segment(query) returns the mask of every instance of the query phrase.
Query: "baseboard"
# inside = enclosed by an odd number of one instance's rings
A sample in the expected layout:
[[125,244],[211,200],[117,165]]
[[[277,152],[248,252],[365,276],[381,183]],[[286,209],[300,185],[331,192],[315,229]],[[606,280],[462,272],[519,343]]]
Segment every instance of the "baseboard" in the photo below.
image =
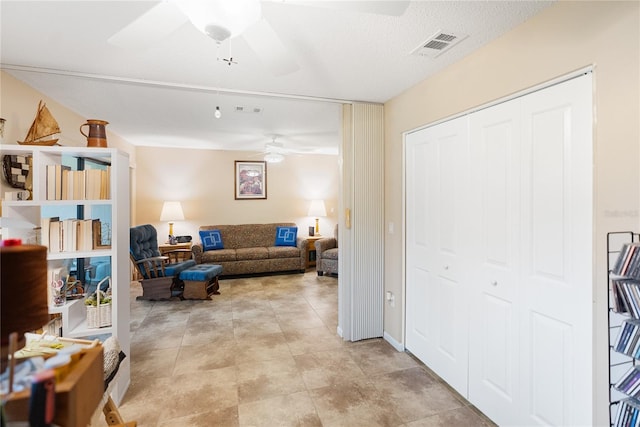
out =
[[397,341],[386,332],[384,332],[383,335],[383,339],[385,340],[394,347],[397,351],[402,352],[405,350],[404,344]]

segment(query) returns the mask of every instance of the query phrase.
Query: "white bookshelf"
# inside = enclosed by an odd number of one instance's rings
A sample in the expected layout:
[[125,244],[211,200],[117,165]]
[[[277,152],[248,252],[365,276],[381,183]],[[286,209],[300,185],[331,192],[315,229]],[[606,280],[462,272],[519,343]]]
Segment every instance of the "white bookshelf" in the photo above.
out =
[[[49,267],[74,260],[101,257],[109,258],[111,266],[112,310],[112,326],[100,328],[87,328],[86,309],[83,299],[69,300],[61,307],[50,306],[50,313],[59,313],[62,317],[63,335],[69,337],[83,337],[109,334],[115,336],[127,357],[122,364],[112,394],[117,404],[121,401],[130,383],[130,310],[129,231],[130,224],[129,211],[129,159],[128,154],[112,148],[54,147],[10,145],[0,145],[0,155],[32,156],[32,172],[33,183],[32,200],[2,200],[2,217],[20,220],[39,226],[43,217],[58,216],[62,219],[77,218],[81,209],[83,218],[99,219],[110,223],[111,237],[111,247],[92,250],[56,252],[48,252]],[[97,200],[47,200],[47,165],[57,164],[78,165],[78,158],[88,163],[110,165],[109,198]],[[3,227],[2,238],[20,238],[27,242],[33,241],[34,233],[33,229]],[[13,190],[7,186],[3,186],[3,191]],[[84,277],[78,277],[84,284]]]

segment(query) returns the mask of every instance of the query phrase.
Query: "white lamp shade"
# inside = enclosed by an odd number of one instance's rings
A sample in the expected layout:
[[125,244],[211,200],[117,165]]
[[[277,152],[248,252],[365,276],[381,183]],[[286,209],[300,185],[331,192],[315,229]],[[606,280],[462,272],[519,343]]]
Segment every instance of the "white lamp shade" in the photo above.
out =
[[315,217],[323,217],[327,215],[325,205],[323,200],[312,200],[309,208],[308,215],[308,216]]
[[160,217],[160,221],[171,221],[184,220],[184,216],[182,208],[180,202],[176,201],[167,201],[164,202]]

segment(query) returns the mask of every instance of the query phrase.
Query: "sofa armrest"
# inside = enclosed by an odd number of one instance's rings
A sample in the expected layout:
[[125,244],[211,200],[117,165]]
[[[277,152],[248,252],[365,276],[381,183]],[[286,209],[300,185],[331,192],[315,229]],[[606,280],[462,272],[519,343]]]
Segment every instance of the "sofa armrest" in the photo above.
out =
[[297,239],[297,245],[296,245],[300,251],[301,255],[301,269],[303,272],[306,268],[308,257],[308,240],[307,238],[298,236]]
[[323,252],[329,249],[336,248],[337,246],[337,241],[335,238],[329,237],[327,238],[322,238],[318,240],[314,243],[315,245],[317,257],[321,256],[322,252]]
[[196,264],[201,264],[202,262],[203,248],[201,243],[193,243],[191,249],[193,257],[193,258],[196,262]]

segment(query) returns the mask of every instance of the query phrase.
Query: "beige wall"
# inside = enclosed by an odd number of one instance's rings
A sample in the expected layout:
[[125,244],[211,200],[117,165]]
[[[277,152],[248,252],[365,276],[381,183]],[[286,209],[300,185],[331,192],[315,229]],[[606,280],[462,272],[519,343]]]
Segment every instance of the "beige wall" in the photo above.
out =
[[[385,129],[386,135],[385,170],[386,221],[395,225],[395,233],[386,235],[385,256],[385,288],[400,296],[404,293],[402,254],[403,199],[402,194],[403,132],[408,131],[539,84],[587,66],[594,66],[595,113],[594,218],[595,301],[594,311],[596,394],[594,403],[597,425],[605,425],[607,421],[607,313],[606,232],[620,230],[639,230],[638,217],[640,185],[638,171],[640,139],[639,125],[640,69],[640,11],[639,2],[562,2],[556,4],[477,52],[385,103]],[[385,332],[399,342],[404,342],[403,329],[404,313],[402,303],[393,307],[385,306]]]
[[[88,118],[82,116],[46,96],[4,71],[0,71],[0,116],[6,120],[5,127],[4,144],[17,144],[17,140],[23,140],[27,133],[32,123],[36,113],[39,101],[43,100],[58,123],[61,130],[58,145],[84,147],[88,144],[86,138],[80,133],[79,128]],[[135,161],[135,151],[132,145],[111,131],[107,124],[107,139],[109,147],[116,148],[129,153],[130,161]],[[109,118],[98,118],[105,120],[109,121]]]
[[[58,123],[61,130],[58,143],[63,146],[86,147],[87,139],[80,133],[79,128],[87,119],[48,97],[7,73],[0,70],[0,116],[6,120],[2,145],[17,145],[17,141],[24,139],[35,117],[39,101],[43,100]],[[135,163],[135,147],[119,136],[113,133],[107,124],[107,137],[108,147],[117,148],[129,154],[131,164]],[[3,197],[8,186],[4,179],[0,179],[0,193]],[[110,118],[100,118],[108,121]]]
[[224,151],[189,149],[167,149],[139,147],[135,172],[137,186],[135,195],[136,215],[133,224],[151,223],[156,226],[161,236],[167,235],[168,225],[159,221],[163,200],[177,200],[182,202],[185,220],[174,223],[174,233],[192,235],[196,241],[199,225],[258,223],[289,221],[295,222],[299,227],[299,234],[306,235],[309,227],[315,223],[314,219],[307,216],[310,199],[324,199],[328,216],[320,219],[320,230],[322,235],[332,235],[338,212],[339,177],[338,156],[320,155],[288,155],[282,163],[267,164],[267,200],[234,200],[234,160],[261,160],[260,154],[240,151]]

